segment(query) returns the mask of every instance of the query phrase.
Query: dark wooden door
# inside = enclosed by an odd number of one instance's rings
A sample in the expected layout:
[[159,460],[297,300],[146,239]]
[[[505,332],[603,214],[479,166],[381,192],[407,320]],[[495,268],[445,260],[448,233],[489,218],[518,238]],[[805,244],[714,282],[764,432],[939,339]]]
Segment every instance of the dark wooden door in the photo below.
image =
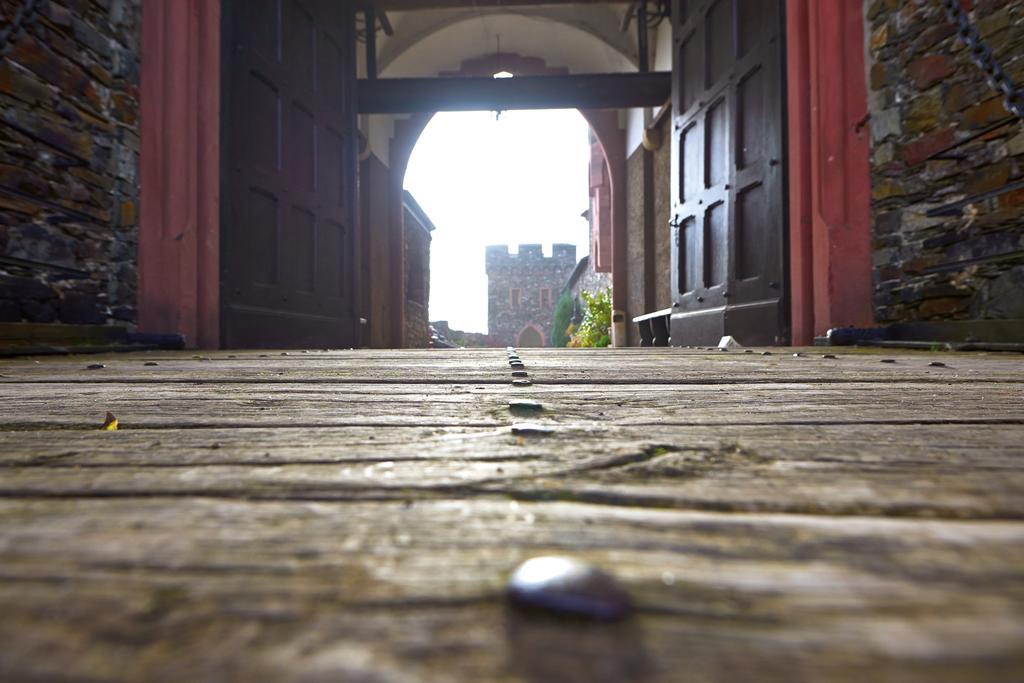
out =
[[355,117],[355,38],[351,3],[334,0],[231,0],[224,3],[223,115],[222,250],[222,328],[226,347],[351,347],[354,338],[353,245],[355,220],[356,159],[354,145]]
[[673,69],[672,222],[674,244],[672,266],[674,294],[670,336],[674,345],[716,344],[722,335],[732,335],[745,345],[785,343],[790,339],[785,267],[786,234],[784,165],[782,161],[784,125],[782,0],[674,0],[673,7],[674,64]]

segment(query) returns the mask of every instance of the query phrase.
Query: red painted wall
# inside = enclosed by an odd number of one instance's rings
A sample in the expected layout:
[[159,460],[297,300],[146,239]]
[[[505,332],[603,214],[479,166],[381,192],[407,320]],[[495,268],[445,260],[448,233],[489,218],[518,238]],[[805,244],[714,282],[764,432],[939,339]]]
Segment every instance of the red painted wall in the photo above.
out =
[[871,300],[869,132],[867,125],[867,101],[862,3],[858,1],[787,0],[787,53],[790,204],[790,259],[793,344],[806,344],[833,327],[873,325]]
[[142,332],[183,334],[191,347],[216,348],[219,344],[219,222],[220,0],[143,0],[140,93],[140,173],[141,185],[139,238],[139,328]]

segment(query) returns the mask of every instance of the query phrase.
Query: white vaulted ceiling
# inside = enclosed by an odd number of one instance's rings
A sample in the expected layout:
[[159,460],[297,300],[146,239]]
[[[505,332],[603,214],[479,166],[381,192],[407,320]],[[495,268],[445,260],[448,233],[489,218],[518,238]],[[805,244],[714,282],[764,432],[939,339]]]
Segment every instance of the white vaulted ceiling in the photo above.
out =
[[[543,59],[548,67],[566,67],[570,73],[607,73],[636,71],[638,59],[635,21],[625,33],[620,29],[628,5],[621,3],[584,2],[576,5],[445,9],[386,12],[394,31],[392,36],[376,32],[378,74],[380,78],[431,77],[443,72],[459,71],[463,62],[496,54],[500,35],[500,53]],[[387,163],[393,122],[399,116],[361,117],[360,126],[375,154]],[[365,44],[360,43],[357,56],[360,74],[365,76]]]
[[499,36],[501,52],[543,58],[552,67],[565,66],[573,73],[617,72],[635,70],[637,60],[635,31],[622,32],[620,28],[625,5],[592,3],[585,5],[550,7],[431,10],[388,13],[395,34],[389,38],[378,32],[378,68],[380,77],[400,77],[433,76],[440,72],[458,70],[462,61],[497,53]]

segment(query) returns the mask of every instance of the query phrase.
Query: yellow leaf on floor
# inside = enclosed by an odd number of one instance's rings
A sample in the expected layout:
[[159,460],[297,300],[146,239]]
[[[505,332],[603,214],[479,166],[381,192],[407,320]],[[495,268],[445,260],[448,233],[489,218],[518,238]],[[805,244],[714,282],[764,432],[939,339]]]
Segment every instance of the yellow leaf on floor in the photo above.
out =
[[105,420],[102,429],[109,431],[113,431],[118,429],[118,421],[116,417],[111,413],[107,411]]

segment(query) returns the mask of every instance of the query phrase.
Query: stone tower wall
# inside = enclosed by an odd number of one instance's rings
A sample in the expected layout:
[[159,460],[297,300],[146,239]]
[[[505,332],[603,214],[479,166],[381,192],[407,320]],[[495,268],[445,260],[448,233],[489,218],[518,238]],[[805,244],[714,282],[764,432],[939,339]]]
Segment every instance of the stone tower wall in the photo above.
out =
[[[488,333],[499,345],[516,345],[521,331],[532,325],[540,331],[545,345],[549,345],[554,308],[560,293],[576,265],[576,247],[568,244],[554,244],[551,257],[544,257],[541,244],[520,245],[519,254],[510,254],[504,245],[488,247],[486,251],[486,265],[488,277]],[[550,292],[546,302],[542,301],[541,291],[546,289]],[[515,307],[514,290],[519,290],[519,305]]]

